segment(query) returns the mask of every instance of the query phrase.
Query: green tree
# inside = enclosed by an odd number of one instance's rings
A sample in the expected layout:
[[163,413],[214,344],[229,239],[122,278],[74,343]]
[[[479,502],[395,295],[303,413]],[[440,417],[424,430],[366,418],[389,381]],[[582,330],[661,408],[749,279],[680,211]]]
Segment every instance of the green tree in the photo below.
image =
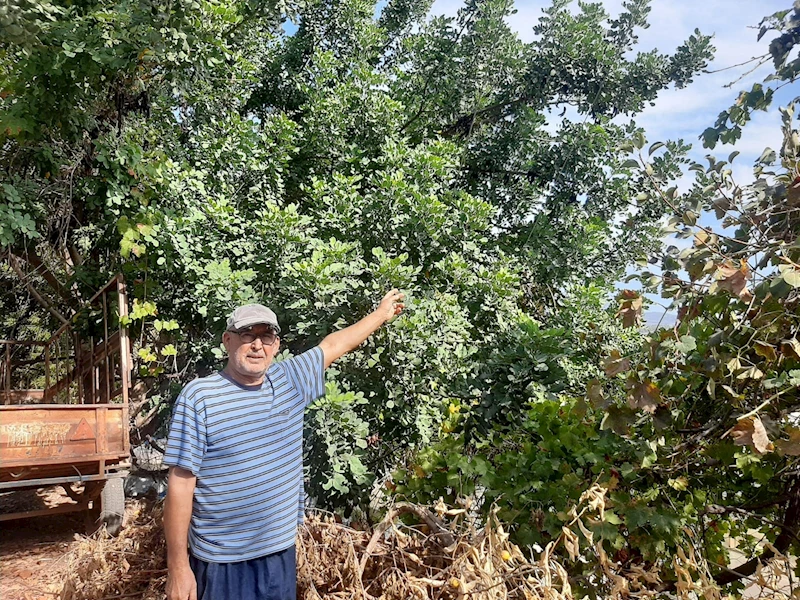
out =
[[[562,324],[563,331],[543,331],[530,322],[524,335],[496,347],[481,376],[490,391],[483,403],[497,414],[477,430],[461,405],[453,403],[446,434],[436,446],[422,450],[395,478],[396,492],[430,502],[443,495],[450,501],[477,493],[484,511],[495,501],[520,542],[545,544],[562,535],[582,491],[597,481],[608,490],[605,519],[589,523],[582,542],[600,542],[595,559],[572,564],[574,582],[594,582],[585,591],[607,598],[619,591],[607,568],[610,563],[636,592],[647,570],[658,575],[644,587],[652,592],[713,595],[715,588],[737,594],[755,572],[770,572],[770,558],[798,555],[800,516],[800,428],[798,317],[800,193],[800,149],[794,103],[782,108],[783,142],[779,150],[766,149],[754,166],[754,184],[736,183],[730,166],[738,151],[721,161],[710,155],[707,164],[690,164],[697,181],[685,195],[659,181],[657,170],[665,148],[661,142],[648,145],[644,138],[632,139],[636,177],[645,184],[640,200],[658,199],[671,213],[665,231],[679,240],[642,259],[661,265],[660,273],[644,271],[638,275],[645,291],[660,292],[679,313],[675,327],[637,334],[645,299],[640,291],[620,292],[617,316],[628,335],[591,308],[591,290],[584,290],[581,301],[548,322]],[[798,61],[795,48],[800,12],[783,11],[763,21],[780,35],[769,46],[775,70],[762,85],[774,90],[794,81]],[[719,138],[703,133],[706,144],[739,139],[725,132],[747,121],[723,112],[716,127]],[[748,560],[732,572],[729,540],[734,540]],[[711,228],[701,225],[700,215],[714,213],[720,224]],[[583,380],[587,384],[582,398],[563,393]],[[751,109],[749,92],[741,95],[735,106]]]

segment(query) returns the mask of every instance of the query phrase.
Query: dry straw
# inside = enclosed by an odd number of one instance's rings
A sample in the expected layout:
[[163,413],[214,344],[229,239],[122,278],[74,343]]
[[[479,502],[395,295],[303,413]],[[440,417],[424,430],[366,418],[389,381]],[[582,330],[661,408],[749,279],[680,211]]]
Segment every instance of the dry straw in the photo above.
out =
[[[328,514],[316,511],[309,515],[297,538],[299,600],[341,599],[354,600],[573,600],[573,593],[567,570],[554,552],[561,543],[571,560],[589,560],[598,566],[589,583],[605,599],[651,598],[666,590],[654,566],[634,565],[623,567],[610,559],[593,536],[591,526],[603,520],[606,506],[606,490],[596,484],[583,494],[579,504],[570,511],[570,519],[559,537],[548,544],[538,557],[528,556],[510,540],[494,509],[482,524],[470,518],[469,507],[451,508],[440,502],[433,507],[399,503],[390,507],[384,519],[369,532],[347,527]],[[61,600],[101,600],[113,598],[163,599],[166,579],[165,549],[160,506],[135,504],[129,524],[117,539],[102,535],[83,539],[71,553],[69,575],[61,595]],[[684,600],[701,597],[721,598],[705,564],[689,544],[674,557],[675,582],[671,596]]]

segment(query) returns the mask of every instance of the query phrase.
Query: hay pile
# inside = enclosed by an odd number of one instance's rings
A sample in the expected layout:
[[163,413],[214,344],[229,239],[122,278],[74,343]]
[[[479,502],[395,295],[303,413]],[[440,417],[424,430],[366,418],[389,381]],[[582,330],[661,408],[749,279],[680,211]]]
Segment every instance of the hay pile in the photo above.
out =
[[[449,509],[441,503],[433,511],[424,507],[405,504],[396,504],[371,534],[346,528],[329,518],[313,518],[298,540],[298,589],[301,600],[340,599],[369,600],[416,600],[470,598],[475,600],[536,599],[568,600],[572,598],[567,573],[547,550],[537,562],[530,562],[515,544],[511,543],[494,513],[482,529],[465,523],[466,508]],[[405,525],[400,518],[410,514],[419,525]]]
[[166,581],[166,546],[161,521],[162,513],[161,506],[155,506],[151,503],[138,501],[127,507],[125,527],[117,538],[112,538],[103,530],[90,537],[82,537],[76,547],[70,552],[68,574],[60,596],[61,600],[96,600],[123,596],[145,600],[163,600]]
[[[396,503],[372,531],[360,531],[343,525],[326,513],[312,512],[297,538],[298,600],[342,599],[374,600],[574,600],[568,574],[553,552],[562,546],[572,561],[591,559],[599,569],[588,583],[609,600],[649,599],[665,590],[654,565],[620,565],[610,559],[587,526],[603,522],[607,490],[595,484],[583,494],[578,505],[569,510],[570,519],[559,537],[550,543],[537,558],[527,556],[511,541],[493,510],[485,523],[472,520],[467,507],[451,508],[440,502],[433,507]],[[161,507],[140,503],[134,504],[126,527],[116,540],[101,533],[82,540],[69,556],[69,573],[60,600],[96,600],[121,597],[145,600],[163,600],[166,580],[166,550],[161,521]],[[719,593],[709,578],[707,566],[690,553],[680,565],[675,595],[683,600],[698,597],[720,598]]]
[[[327,514],[315,512],[309,516],[297,539],[298,557],[298,599],[303,600],[337,598],[363,600],[412,600],[472,598],[478,600],[511,599],[534,599],[571,600],[572,596],[566,572],[547,550],[537,562],[530,561],[509,539],[495,515],[481,529],[467,522],[467,510],[447,508],[440,502],[434,509],[408,504],[398,504],[391,508],[385,518],[372,532],[360,531],[343,525]],[[161,523],[161,507],[141,503],[134,506],[133,517],[117,539],[103,534],[83,539],[70,556],[69,576],[61,593],[61,600],[86,600],[121,596],[151,600],[162,600],[166,581],[165,544]]]

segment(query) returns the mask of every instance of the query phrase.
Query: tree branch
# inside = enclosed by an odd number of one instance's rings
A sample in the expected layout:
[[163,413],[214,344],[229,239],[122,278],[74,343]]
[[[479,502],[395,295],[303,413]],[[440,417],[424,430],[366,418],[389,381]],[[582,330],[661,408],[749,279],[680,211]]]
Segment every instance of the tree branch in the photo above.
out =
[[30,293],[38,303],[55,317],[63,324],[67,324],[69,321],[46,300],[39,294],[30,282],[28,276],[22,271],[17,262],[17,258],[14,254],[9,254],[9,263],[12,269]]
[[[773,545],[776,550],[782,553],[786,551],[793,540],[798,541],[797,525],[800,521],[800,477],[796,477],[789,483],[789,498],[780,532]],[[739,566],[734,570],[726,570],[719,574],[715,578],[716,583],[723,586],[755,573],[760,564],[775,556],[775,552],[771,549],[767,549],[759,556],[754,558]]]

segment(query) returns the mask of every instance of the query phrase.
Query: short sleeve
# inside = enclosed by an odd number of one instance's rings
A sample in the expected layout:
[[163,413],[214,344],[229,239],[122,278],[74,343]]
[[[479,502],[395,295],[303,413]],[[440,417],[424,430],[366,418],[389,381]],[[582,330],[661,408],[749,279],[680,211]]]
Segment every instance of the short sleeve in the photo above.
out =
[[285,370],[287,375],[300,394],[305,406],[318,398],[322,397],[325,393],[324,364],[324,356],[321,348],[317,346],[301,354],[285,360],[280,363]]
[[201,466],[206,450],[206,429],[201,407],[199,407],[193,395],[187,394],[185,387],[175,402],[163,463],[172,466],[176,466],[192,472],[195,476],[199,475]]

